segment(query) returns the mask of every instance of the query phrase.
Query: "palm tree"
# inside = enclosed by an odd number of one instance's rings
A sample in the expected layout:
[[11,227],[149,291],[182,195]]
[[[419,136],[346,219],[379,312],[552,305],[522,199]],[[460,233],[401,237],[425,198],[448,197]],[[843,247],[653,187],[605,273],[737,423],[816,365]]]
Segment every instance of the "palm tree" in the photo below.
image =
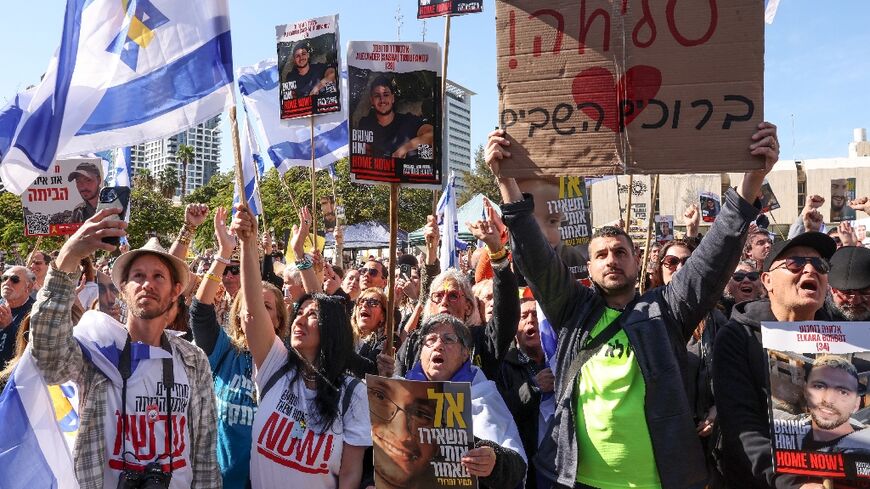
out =
[[181,189],[181,196],[183,199],[186,193],[187,173],[187,166],[191,160],[193,160],[195,154],[192,146],[184,144],[179,144],[176,153],[176,159],[182,162]]

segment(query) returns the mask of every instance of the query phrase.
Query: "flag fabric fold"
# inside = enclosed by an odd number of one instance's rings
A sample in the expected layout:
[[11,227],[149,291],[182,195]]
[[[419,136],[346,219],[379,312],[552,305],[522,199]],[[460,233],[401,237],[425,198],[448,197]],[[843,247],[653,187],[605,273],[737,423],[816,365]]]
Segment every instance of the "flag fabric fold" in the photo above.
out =
[[765,22],[768,24],[772,24],[776,15],[779,6],[780,0],[768,0],[765,10]]
[[[263,61],[253,66],[240,68],[237,72],[238,85],[253,126],[264,143],[265,151],[272,163],[282,176],[291,166],[309,166],[311,162],[311,122],[308,117],[281,122],[279,115],[278,72],[276,60],[272,59]],[[315,165],[316,169],[323,169],[340,159],[348,155],[348,136],[346,90],[347,74],[342,72],[342,111],[316,116],[314,129]]]
[[[68,0],[60,47],[26,107],[21,105],[13,140],[2,158],[0,176],[8,189],[19,194],[57,158],[130,145],[171,135],[202,122],[232,105],[233,71],[227,0],[205,0],[195,3],[158,0],[119,1],[115,0]],[[16,118],[13,114],[0,119],[0,151],[9,132],[4,126]]]
[[451,171],[446,185],[436,206],[436,215],[438,222],[441,238],[441,245],[439,259],[442,272],[449,268],[458,268],[457,250],[464,249],[468,246],[458,238],[458,227],[455,188],[455,174]]
[[[242,180],[245,186],[245,194],[247,199],[248,207],[255,216],[259,216],[262,211],[262,205],[258,183],[258,177],[263,173],[258,170],[262,167],[262,159],[260,156],[260,151],[253,133],[249,119],[246,115],[240,136],[242,164]],[[240,199],[238,185],[234,185],[234,191],[233,204],[238,203]]]

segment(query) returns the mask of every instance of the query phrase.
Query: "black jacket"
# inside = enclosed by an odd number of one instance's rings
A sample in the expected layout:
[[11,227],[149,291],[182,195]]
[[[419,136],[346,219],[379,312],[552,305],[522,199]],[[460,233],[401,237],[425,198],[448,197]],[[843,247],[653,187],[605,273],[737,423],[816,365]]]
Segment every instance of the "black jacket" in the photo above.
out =
[[[737,304],[734,308],[731,320],[717,335],[714,347],[715,367],[713,373],[714,390],[717,394],[718,421],[722,435],[721,469],[732,488],[798,488],[805,479],[799,476],[773,473],[768,403],[769,393],[766,355],[762,347],[760,325],[761,321],[776,321],[767,299]],[[820,310],[816,319],[828,319],[824,310]]]
[[[702,487],[707,478],[706,466],[687,396],[686,344],[696,326],[715,305],[737,263],[749,224],[758,215],[758,208],[742,199],[734,190],[726,192],[722,210],[708,234],[669,285],[654,289],[634,298],[617,320],[629,339],[646,386],[645,414],[661,483],[664,488]],[[523,201],[502,205],[503,217],[510,231],[514,261],[526,278],[545,314],[558,334],[555,415],[535,460],[537,469],[560,485],[573,486],[579,457],[573,418],[574,382],[579,371],[578,357],[589,331],[603,314],[606,304],[599,291],[579,286],[548,244],[532,215],[535,203],[528,194]]]

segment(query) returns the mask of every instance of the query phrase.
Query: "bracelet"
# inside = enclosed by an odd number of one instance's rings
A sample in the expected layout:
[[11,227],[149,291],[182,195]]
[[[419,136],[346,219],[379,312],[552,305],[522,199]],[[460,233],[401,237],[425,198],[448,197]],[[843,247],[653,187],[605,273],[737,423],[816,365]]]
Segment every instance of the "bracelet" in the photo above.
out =
[[225,265],[229,266],[232,264],[231,260],[224,258],[223,257],[219,255],[214,255],[214,260]]
[[296,261],[295,264],[297,270],[301,271],[306,270],[312,268],[313,264],[313,259],[311,255],[307,254],[303,254],[302,258]]
[[502,249],[495,253],[489,252],[489,254],[490,260],[494,262],[503,260],[507,255],[508,251],[504,246]]
[[189,244],[191,240],[192,235],[196,229],[195,227],[187,223],[184,223],[183,227],[178,236],[177,241],[181,244]]
[[204,275],[206,279],[213,281],[217,283],[222,283],[221,279],[212,273],[210,272],[209,272]]

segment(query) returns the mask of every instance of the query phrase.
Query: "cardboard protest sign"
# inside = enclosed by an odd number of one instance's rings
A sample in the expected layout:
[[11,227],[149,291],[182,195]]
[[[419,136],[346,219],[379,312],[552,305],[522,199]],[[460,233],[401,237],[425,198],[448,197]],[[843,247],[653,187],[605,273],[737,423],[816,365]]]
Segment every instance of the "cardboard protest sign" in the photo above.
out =
[[714,222],[721,209],[721,203],[719,195],[709,192],[703,192],[699,195],[701,215],[703,222]]
[[760,199],[762,208],[761,212],[766,213],[780,208],[781,207],[767,179],[764,179],[761,189],[761,194]]
[[340,85],[338,81],[340,63],[338,55],[338,14],[306,20],[290,24],[276,26],[279,79],[279,94],[282,120],[340,111],[341,107]]
[[442,178],[441,153],[441,48],[434,43],[369,42],[349,42],[348,49],[350,152],[352,181],[371,183],[401,183],[424,188],[440,189]]
[[655,215],[655,240],[660,243],[663,243],[674,239],[674,215]]
[[[395,379],[366,375],[371,420],[376,488],[409,487],[422,489],[456,487],[477,488],[477,477],[469,475],[461,460],[462,455],[474,446],[472,426],[471,393],[470,382],[430,382]],[[403,453],[397,453],[397,445],[414,454],[411,460]]]
[[[500,126],[508,131],[512,156],[501,163],[504,175],[516,177],[634,173],[702,173],[759,169],[764,161],[751,156],[747,148],[758,124],[763,120],[763,64],[764,48],[763,3],[755,0],[736,0],[729,2],[636,2],[604,0],[497,0],[498,85],[500,90]],[[695,157],[693,149],[703,150],[703,158]]]
[[834,179],[831,180],[830,222],[837,222],[853,220],[856,218],[855,210],[849,206],[849,202],[855,199],[856,195],[856,178],[852,178]]
[[26,236],[49,236],[73,234],[85,220],[94,215],[98,201],[103,178],[102,163],[99,158],[77,158],[56,161],[49,171],[38,177],[21,196],[24,215]]
[[821,478],[865,479],[870,477],[870,437],[867,387],[870,376],[870,322],[827,322],[805,321],[801,322],[762,322],[762,340],[769,362],[771,444],[776,472],[800,474],[820,478],[810,482],[821,482]]
[[337,211],[334,200],[332,196],[321,196],[319,199],[321,214],[323,218],[323,225],[321,229],[324,233],[328,233],[333,232],[337,224]]
[[417,18],[422,19],[439,16],[454,15],[483,12],[483,0],[418,0],[418,9]]

